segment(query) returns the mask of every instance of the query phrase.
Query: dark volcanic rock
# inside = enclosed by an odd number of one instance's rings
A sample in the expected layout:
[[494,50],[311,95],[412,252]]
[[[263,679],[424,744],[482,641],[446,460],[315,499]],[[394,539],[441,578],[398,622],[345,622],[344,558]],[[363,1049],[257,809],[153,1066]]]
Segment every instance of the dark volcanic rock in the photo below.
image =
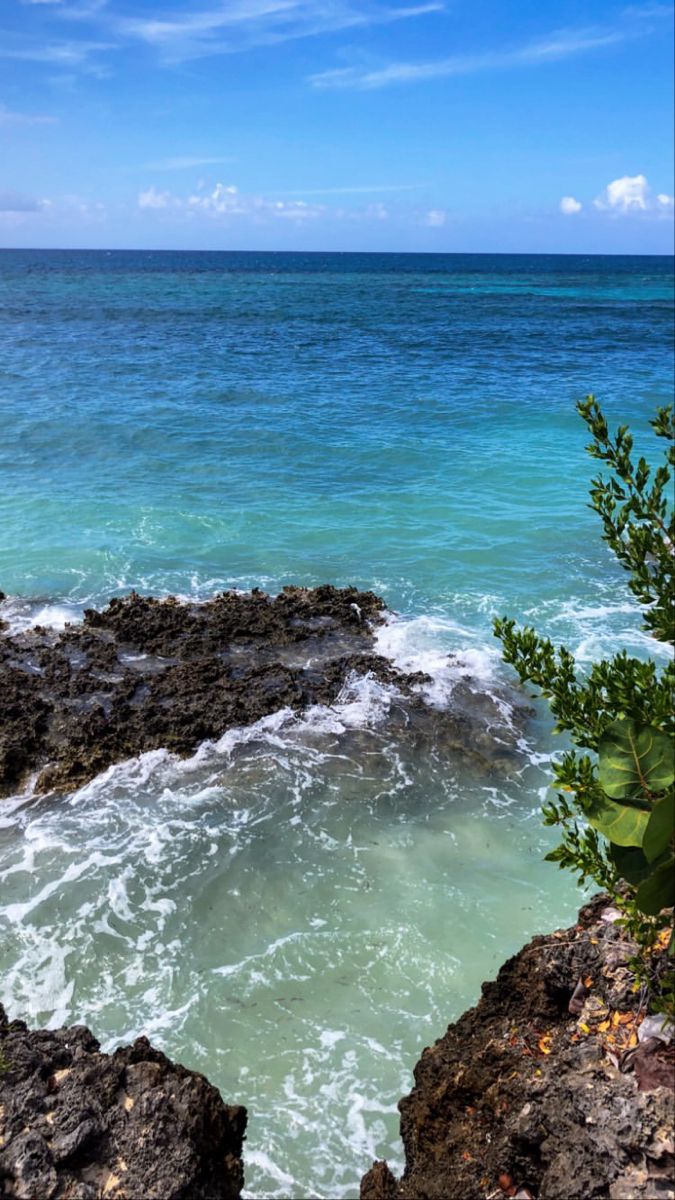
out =
[[326,586],[311,590],[287,587],[276,599],[255,590],[251,594],[225,593],[204,604],[184,604],[172,598],[161,601],[132,594],[112,601],[104,611],[87,611],[82,625],[70,625],[61,633],[38,627],[22,634],[0,637],[0,795],[17,789],[30,771],[39,771],[37,790],[77,787],[111,764],[145,751],[164,747],[179,754],[189,754],[203,739],[219,737],[230,726],[250,723],[285,706],[296,708],[334,701],[351,670],[371,671],[383,680],[405,681],[384,658],[373,654],[372,623],[382,620],[383,602],[372,593]]
[[607,898],[599,897],[582,910],[577,927],[534,940],[502,968],[496,981],[484,985],[479,1005],[462,1016],[434,1046],[425,1050],[415,1069],[415,1089],[399,1104],[406,1161],[404,1176],[398,1182],[384,1163],[375,1163],[362,1182],[361,1200],[478,1200],[527,1194],[541,1200],[662,1200],[675,1196],[675,1165],[673,1139],[674,1047],[650,1040],[635,1046],[641,1013],[626,963],[635,949],[615,923],[606,920]]
[[94,1037],[82,1026],[50,1031],[29,1031],[22,1021],[9,1023],[0,1005],[0,1197],[15,1200],[167,1200],[237,1200],[244,1182],[241,1156],[247,1110],[238,1106],[227,1106],[204,1077],[173,1063],[142,1038],[110,1055],[102,1054]]
[[406,708],[390,716],[399,736],[421,754],[432,747],[478,764],[482,770],[509,770],[522,726],[532,710],[516,693],[490,694],[459,672],[450,710],[430,707],[418,693],[427,676],[399,671],[374,651],[374,628],[385,619],[384,602],[372,593],[324,586],[315,589],[285,588],[275,599],[257,590],[247,594],[226,592],[201,605],[136,595],[114,600],[102,611],[87,610],[82,624],[68,625],[62,632],[36,627],[21,634],[0,636],[0,796],[17,790],[31,773],[37,774],[36,791],[76,788],[112,764],[160,747],[187,756],[205,739],[216,739],[232,726],[247,725],[285,707],[296,710],[334,702],[351,674],[370,674],[406,696]]

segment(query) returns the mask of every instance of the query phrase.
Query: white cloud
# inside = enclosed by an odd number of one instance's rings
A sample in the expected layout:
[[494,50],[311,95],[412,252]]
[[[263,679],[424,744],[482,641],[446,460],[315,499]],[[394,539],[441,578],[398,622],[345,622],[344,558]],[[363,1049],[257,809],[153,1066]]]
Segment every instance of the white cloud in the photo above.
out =
[[371,0],[334,0],[330,3],[321,3],[316,0],[233,0],[232,4],[217,3],[192,12],[177,11],[166,17],[129,16],[118,18],[112,25],[121,37],[141,41],[159,50],[165,62],[178,62],[213,54],[233,53],[259,45],[271,45],[293,39],[310,37],[346,29],[389,23],[443,10],[442,0],[432,0],[407,7],[377,5]]
[[95,42],[73,39],[72,40],[55,42],[47,44],[31,44],[12,45],[8,42],[0,45],[0,57],[24,61],[29,61],[45,63],[66,68],[75,68],[98,75],[104,73],[102,68],[89,61],[93,54],[113,48],[111,43]]
[[20,193],[12,191],[0,191],[0,213],[34,213],[42,211],[49,206],[49,201],[26,196]]
[[[228,222],[244,218],[256,224],[280,221],[302,224],[321,218],[340,220],[378,223],[386,221],[392,216],[390,209],[379,200],[353,209],[335,208],[303,198],[281,198],[289,193],[270,192],[265,195],[241,192],[235,185],[220,182],[211,188],[201,185],[188,196],[181,196],[168,191],[160,191],[153,185],[138,195],[138,206],[145,210],[170,210],[174,216],[193,221],[200,217]],[[375,189],[356,186],[352,188],[318,189],[316,194],[370,191]],[[438,224],[442,215],[440,210],[435,210]]]
[[231,164],[235,160],[231,157],[178,156],[169,157],[146,164],[147,169],[168,171],[198,168],[204,166]]
[[447,219],[447,214],[445,210],[437,209],[432,209],[427,212],[422,223],[425,225],[432,228],[439,228],[445,226]]
[[38,114],[29,114],[10,110],[3,106],[0,106],[0,126],[18,126],[51,125],[56,124],[58,119],[54,116]]
[[138,200],[138,206],[142,209],[167,209],[173,200],[169,192],[158,192],[154,185],[143,192],[139,193]]
[[650,206],[650,190],[648,182],[644,175],[640,174],[633,177],[624,176],[609,183],[600,196],[595,199],[594,203],[595,207],[601,210],[608,210],[620,213],[641,212],[647,211]]
[[427,185],[423,184],[400,184],[398,185],[370,185],[342,186],[323,188],[304,188],[288,189],[281,191],[273,191],[267,194],[274,196],[323,196],[356,194],[391,193],[404,192],[418,190]]
[[591,50],[603,48],[623,41],[635,34],[623,29],[586,29],[557,31],[539,41],[505,51],[494,51],[415,63],[396,62],[377,68],[350,67],[324,71],[310,76],[309,81],[315,87],[323,89],[349,88],[361,90],[372,90],[396,84],[423,81],[443,77],[462,76],[490,70],[527,66],[562,60]]
[[563,196],[560,201],[559,207],[561,212],[565,215],[573,215],[579,213],[582,209],[583,205],[574,196]]
[[258,219],[277,218],[303,221],[317,217],[323,213],[325,206],[308,204],[302,200],[285,201],[279,199],[275,200],[256,195],[242,194],[236,186],[217,183],[211,191],[193,194],[184,201],[174,197],[174,203],[192,213],[202,212],[218,217],[231,217],[248,216]]
[[367,219],[374,219],[380,221],[389,219],[389,211],[384,204],[378,202],[368,205],[364,212],[364,217]]
[[[595,209],[612,217],[634,216],[650,219],[667,216],[673,208],[673,197],[663,192],[654,196],[645,174],[638,174],[634,176],[625,175],[610,182],[592,202]],[[559,205],[560,210],[564,215],[572,216],[582,211],[583,203],[571,195],[562,196]]]

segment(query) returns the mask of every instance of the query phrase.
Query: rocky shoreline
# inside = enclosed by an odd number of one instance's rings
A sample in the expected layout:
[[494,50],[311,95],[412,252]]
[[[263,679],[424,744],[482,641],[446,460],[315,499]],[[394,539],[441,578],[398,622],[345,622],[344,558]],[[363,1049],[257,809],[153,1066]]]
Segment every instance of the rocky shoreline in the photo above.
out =
[[[673,1127],[675,1048],[662,1019],[646,1016],[645,998],[635,986],[628,964],[634,950],[606,897],[599,896],[581,910],[576,926],[534,939],[503,966],[496,980],[484,985],[481,999],[424,1052],[415,1069],[415,1088],[399,1105],[407,1168],[398,1181],[385,1163],[375,1163],[362,1179],[361,1200],[624,1200],[670,1200],[675,1194]],[[247,1110],[225,1104],[204,1077],[172,1063],[143,1038],[107,1056],[86,1028],[29,1031],[23,1022],[9,1023],[0,1006],[0,1197],[24,1200],[236,1200],[243,1185],[242,1147]]]
[[636,949],[617,922],[619,913],[600,895],[581,910],[576,926],[534,939],[502,967],[495,981],[484,984],[478,1005],[464,1014],[433,1046],[425,1050],[414,1071],[415,1089],[399,1103],[406,1167],[401,1180],[395,1178],[385,1162],[375,1163],[361,1183],[361,1200],[550,1200],[671,1200],[675,1195],[674,1117],[675,1047],[661,1018],[646,1017],[646,999],[636,986],[628,964]]
[[142,1038],[110,1055],[102,1054],[97,1041],[86,1027],[30,1031],[22,1021],[9,1022],[0,1004],[0,1197],[6,1200],[174,1200],[238,1200],[243,1183],[242,1150],[246,1120],[246,1108],[225,1105],[216,1089],[201,1075],[176,1065]]
[[[15,791],[35,772],[37,792],[75,789],[112,764],[149,750],[165,748],[181,756],[190,753],[204,740],[221,736],[230,727],[249,724],[286,706],[295,709],[334,701],[351,670],[369,671],[385,681],[395,676],[390,663],[373,652],[373,626],[383,620],[384,603],[372,593],[326,586],[315,589],[287,588],[274,599],[257,590],[249,594],[226,592],[200,605],[136,595],[112,600],[104,610],[86,610],[82,623],[69,625],[62,631],[39,627],[0,638],[0,690],[5,700],[0,725],[0,795]],[[397,675],[397,684],[405,686],[405,678]]]
[[83,621],[58,630],[37,626],[16,634],[0,628],[0,796],[16,792],[31,779],[36,793],[77,788],[108,767],[143,752],[162,748],[181,756],[190,754],[205,740],[218,738],[233,726],[246,726],[285,707],[300,712],[313,705],[334,703],[351,675],[368,675],[393,686],[409,705],[398,723],[405,736],[424,736],[485,766],[506,766],[530,707],[517,692],[504,688],[507,705],[460,680],[454,693],[452,711],[441,713],[423,702],[418,692],[429,677],[399,670],[376,649],[376,632],[387,617],[384,601],[372,593],[327,585],[311,589],[288,587],[274,598],[255,588],[251,593],[226,592],[202,603],[130,595],[112,600],[104,610],[85,610]]

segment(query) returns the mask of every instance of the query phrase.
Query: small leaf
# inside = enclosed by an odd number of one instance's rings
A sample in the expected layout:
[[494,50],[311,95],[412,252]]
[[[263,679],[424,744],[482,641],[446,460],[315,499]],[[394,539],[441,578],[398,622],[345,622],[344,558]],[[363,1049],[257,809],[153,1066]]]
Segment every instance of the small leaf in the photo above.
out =
[[587,819],[591,825],[617,846],[641,846],[650,814],[641,809],[617,803],[604,797],[595,807],[593,813],[587,813]]
[[636,900],[639,909],[645,914],[654,916],[659,914],[663,908],[667,908],[675,904],[675,857],[671,856],[660,865],[640,886],[637,891]]
[[675,795],[672,791],[659,801],[653,807],[643,839],[642,848],[648,861],[653,862],[668,847],[675,832]]
[[668,735],[652,726],[642,726],[628,718],[621,718],[610,724],[598,745],[599,762],[598,775],[601,786],[610,798],[617,800],[663,791],[671,785],[675,777],[672,746]]

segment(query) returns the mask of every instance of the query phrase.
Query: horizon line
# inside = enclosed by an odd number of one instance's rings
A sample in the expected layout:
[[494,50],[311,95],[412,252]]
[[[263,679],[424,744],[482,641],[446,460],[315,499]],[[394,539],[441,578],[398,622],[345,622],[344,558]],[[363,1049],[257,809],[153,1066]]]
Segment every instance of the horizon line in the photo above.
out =
[[675,250],[668,252],[653,251],[611,252],[576,251],[507,251],[443,250],[329,250],[307,249],[241,249],[169,247],[118,247],[96,246],[81,247],[63,246],[54,247],[34,246],[0,246],[0,253],[25,252],[54,253],[95,253],[118,254],[143,253],[152,254],[260,254],[325,255],[429,256],[542,257],[626,258],[642,257],[657,258],[675,258]]

